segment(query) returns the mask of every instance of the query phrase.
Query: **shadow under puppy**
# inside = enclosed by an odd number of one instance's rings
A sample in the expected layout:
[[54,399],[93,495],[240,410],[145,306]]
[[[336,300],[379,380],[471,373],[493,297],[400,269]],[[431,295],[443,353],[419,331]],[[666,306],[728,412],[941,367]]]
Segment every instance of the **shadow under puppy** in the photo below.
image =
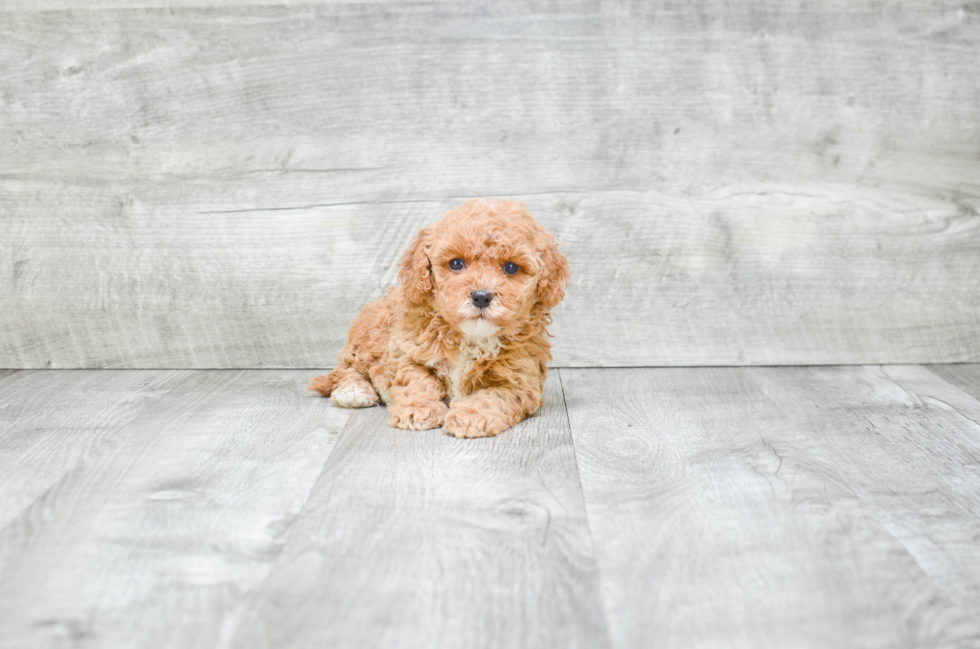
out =
[[538,409],[551,355],[546,327],[551,321],[549,313],[564,297],[564,286],[569,277],[567,260],[559,252],[554,238],[533,219],[522,202],[475,198],[447,212],[443,220],[421,230],[401,259],[399,275],[401,286],[391,288],[383,298],[367,305],[353,323],[336,369],[311,381],[309,388],[331,398],[337,406],[353,408],[374,406],[381,397],[390,411],[390,425],[404,429],[422,430],[442,427],[455,437],[481,437],[497,435]]

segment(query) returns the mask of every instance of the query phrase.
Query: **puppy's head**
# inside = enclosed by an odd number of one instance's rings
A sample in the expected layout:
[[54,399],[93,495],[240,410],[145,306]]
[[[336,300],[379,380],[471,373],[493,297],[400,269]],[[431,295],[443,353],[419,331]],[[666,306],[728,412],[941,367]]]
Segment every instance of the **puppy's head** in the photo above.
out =
[[517,333],[525,323],[533,319],[541,320],[564,298],[564,285],[568,279],[568,262],[558,250],[555,240],[530,216],[525,205],[514,201],[474,199],[448,212],[443,220],[420,231],[402,259],[399,276],[406,298],[415,306],[430,305],[451,325],[467,337],[484,337]]

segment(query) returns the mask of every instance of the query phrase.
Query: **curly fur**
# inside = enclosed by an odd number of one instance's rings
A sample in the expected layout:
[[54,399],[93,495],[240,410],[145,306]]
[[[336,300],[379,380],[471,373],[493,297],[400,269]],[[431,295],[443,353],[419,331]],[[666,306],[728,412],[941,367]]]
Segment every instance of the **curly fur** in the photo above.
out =
[[[446,213],[443,220],[420,230],[400,260],[399,286],[391,288],[383,298],[367,305],[353,323],[336,369],[311,381],[309,388],[331,398],[340,407],[367,407],[383,401],[387,404],[392,427],[421,430],[441,427],[456,437],[483,437],[499,434],[538,409],[551,355],[546,327],[551,321],[549,313],[563,298],[569,266],[553,238],[530,216],[524,203],[476,198]],[[472,304],[470,292],[484,289],[495,294],[491,305],[481,311]],[[520,267],[516,275],[506,275],[501,268],[509,261]],[[449,261],[462,258],[467,266],[461,271],[450,270]]]

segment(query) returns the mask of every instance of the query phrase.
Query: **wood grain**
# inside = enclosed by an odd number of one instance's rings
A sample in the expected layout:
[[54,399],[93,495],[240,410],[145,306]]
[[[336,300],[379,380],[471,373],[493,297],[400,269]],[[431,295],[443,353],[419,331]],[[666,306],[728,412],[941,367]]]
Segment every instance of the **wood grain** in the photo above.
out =
[[[808,399],[802,394],[808,370],[760,368],[748,375],[744,369],[562,370],[562,377],[600,573],[610,632],[614,647],[664,646],[805,647],[966,647],[980,639],[977,617],[948,581],[938,581],[917,554],[868,500],[868,485],[893,486],[900,467],[915,471],[913,458],[895,454],[860,431],[866,412],[860,404],[836,405],[837,392]],[[794,394],[775,394],[776,403],[755,384],[761,377],[779,388],[785,380]],[[961,486],[939,486],[934,498],[965,502]],[[949,480],[977,486],[971,469],[949,467]],[[848,380],[851,369],[820,369],[828,384]],[[957,510],[965,531],[978,522],[974,511]],[[958,542],[948,550],[965,562],[975,553]],[[834,426],[819,424],[820,417],[834,416]],[[784,407],[795,409],[796,418],[783,413]],[[910,520],[927,516],[907,511]],[[968,574],[961,583],[978,583]],[[880,383],[894,384],[880,373]]]
[[976,184],[980,132],[975,121],[978,81],[972,70],[977,20],[974,8],[950,1],[913,2],[884,13],[876,2],[836,0],[805,6],[767,0],[750,7],[704,0],[679,8],[664,2],[620,6],[590,2],[403,3],[161,8],[67,12],[8,11],[0,14],[6,35],[0,53],[11,98],[3,103],[3,169],[6,175],[52,175],[103,180],[173,175],[199,181],[216,176],[313,174],[322,198],[425,199],[491,186],[511,194],[552,189],[647,189],[665,184],[819,181],[909,184],[930,187]]
[[23,492],[32,468],[50,484],[31,505],[0,527],[0,648],[83,646],[96,647],[646,647],[975,647],[980,641],[980,469],[980,400],[948,377],[975,377],[976,366],[601,369],[553,371],[542,412],[496,439],[458,441],[439,431],[411,433],[389,429],[380,407],[352,413],[303,393],[306,371],[25,371],[0,373],[0,494]]
[[0,491],[0,528],[18,515],[74,467],[98,454],[103,445],[114,443],[123,427],[166,395],[191,373],[176,371],[128,371],[110,372],[88,371],[25,371],[14,373],[0,372],[0,465],[2,469],[2,487]]
[[0,531],[0,647],[41,647],[86,644],[104,647],[216,647],[231,630],[248,594],[261,585],[281,547],[285,534],[305,502],[350,411],[330,407],[328,401],[303,394],[305,372],[249,371],[245,372],[196,372],[128,423],[102,451],[74,467],[38,501]]
[[606,647],[605,623],[599,598],[593,551],[558,377],[553,372],[546,387],[545,404],[539,413],[498,437],[476,441],[451,439],[441,430],[411,433],[388,428],[386,413],[379,408],[356,412],[349,422],[266,585],[245,614],[234,647]]
[[[523,196],[539,219],[557,234],[572,265],[573,277],[566,300],[555,313],[555,366],[596,366],[960,361],[980,358],[980,220],[949,201],[851,188],[820,194],[820,189],[769,188],[709,192],[698,196],[652,192]],[[12,242],[22,238],[24,280],[15,280],[0,316],[7,344],[0,351],[7,366],[149,367],[332,366],[344,342],[348,325],[361,307],[395,281],[397,258],[414,233],[462,197],[431,203],[342,206],[195,216],[192,204],[174,204],[168,190],[148,189],[149,193],[126,208],[100,198],[102,190],[89,191],[62,220],[30,224],[27,214],[0,222]]]
[[[980,360],[980,157],[977,13],[972,5],[936,0],[884,8],[870,1],[791,4],[768,0],[748,6],[708,0],[677,6],[665,3],[306,3],[295,6],[177,6],[192,3],[146,2],[116,10],[108,0],[83,11],[34,11],[15,1],[0,17],[0,367],[321,367],[333,364],[352,316],[394,279],[394,262],[415,230],[468,196],[492,195],[522,198],[563,243],[574,273],[567,302],[555,316],[557,366],[960,362]],[[33,8],[66,7],[48,0]]]
[[[896,537],[928,575],[975,622],[980,615],[980,520],[980,403],[923,368],[913,367],[859,368],[796,368],[780,372],[756,368],[746,370],[769,395],[796,424],[821,441],[828,457],[859,498],[866,515],[876,518]],[[975,632],[973,643],[980,642],[980,632]]]
[[930,370],[948,382],[956,386],[960,389],[976,399],[980,400],[980,364],[962,364],[958,365],[939,365],[929,366]]

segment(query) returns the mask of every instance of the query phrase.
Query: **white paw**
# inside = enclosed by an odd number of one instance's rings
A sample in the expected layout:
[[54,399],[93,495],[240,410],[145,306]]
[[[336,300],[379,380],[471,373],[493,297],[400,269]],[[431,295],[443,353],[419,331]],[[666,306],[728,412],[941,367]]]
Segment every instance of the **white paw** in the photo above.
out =
[[378,403],[378,396],[374,389],[369,386],[358,383],[349,383],[333,390],[331,394],[331,399],[337,406],[345,408],[361,408],[370,407]]

